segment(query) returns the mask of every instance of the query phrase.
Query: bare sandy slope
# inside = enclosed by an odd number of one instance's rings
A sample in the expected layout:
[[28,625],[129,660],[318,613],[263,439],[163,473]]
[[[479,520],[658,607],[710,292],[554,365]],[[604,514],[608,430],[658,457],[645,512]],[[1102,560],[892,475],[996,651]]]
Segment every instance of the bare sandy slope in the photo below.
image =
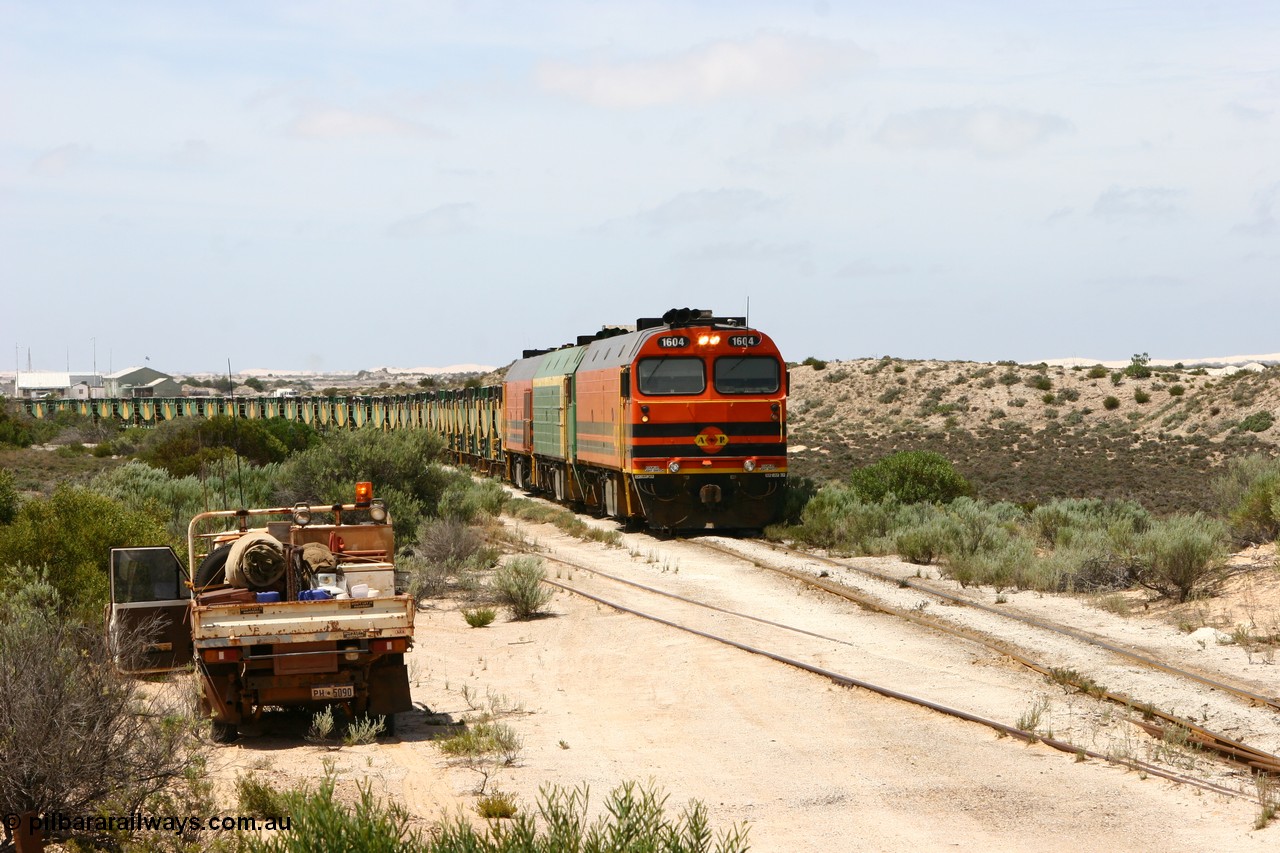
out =
[[[1096,761],[1081,762],[1041,745],[1027,746],[979,727],[858,690],[558,592],[548,618],[470,629],[450,602],[420,613],[412,664],[415,702],[456,720],[486,705],[509,710],[500,718],[524,737],[520,760],[487,780],[531,806],[541,784],[590,785],[597,809],[604,793],[622,780],[656,780],[675,806],[697,797],[709,806],[715,826],[748,821],[754,850],[772,851],[987,849],[992,850],[1273,850],[1278,829],[1252,830],[1257,805],[1150,778]],[[816,663],[948,701],[1013,723],[1025,707],[1050,695],[1052,688],[990,652],[870,613],[685,543],[630,536],[630,549],[611,549],[567,539],[551,528],[524,526],[523,535],[550,554],[823,633],[829,640],[785,638],[776,630],[716,616],[718,627],[739,639],[816,656]],[[400,716],[400,740],[327,752],[301,742],[297,733],[247,739],[215,756],[224,782],[249,771],[283,784],[321,775],[325,759],[334,763],[343,796],[350,798],[361,780],[407,805],[425,824],[452,810],[471,807],[480,774],[448,763],[431,740],[442,719],[417,712]],[[1067,726],[1103,729],[1093,708],[1058,693],[1059,711],[1070,705]],[[618,599],[630,593],[585,572],[560,569],[563,580]],[[636,597],[633,602],[676,616],[680,606]],[[1150,750],[1135,732],[1135,754]]]

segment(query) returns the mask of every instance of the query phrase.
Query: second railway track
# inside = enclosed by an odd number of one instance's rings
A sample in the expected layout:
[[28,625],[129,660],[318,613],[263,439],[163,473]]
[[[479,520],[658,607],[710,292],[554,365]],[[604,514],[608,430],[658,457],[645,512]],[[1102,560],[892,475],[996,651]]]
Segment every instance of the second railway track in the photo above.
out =
[[[938,690],[897,689],[893,680],[860,678],[858,666],[835,662],[842,646],[856,661],[859,642],[847,629],[798,624],[727,604],[704,600],[670,588],[680,571],[664,572],[654,558],[638,579],[623,578],[594,566],[543,554],[572,571],[585,571],[613,586],[613,592],[584,588],[581,581],[552,580],[555,585],[615,608],[640,615],[824,675],[841,684],[860,687],[909,701],[918,701],[918,696],[941,696],[943,701],[919,700],[920,704],[978,722],[1015,737],[1034,738],[1065,750],[1139,768],[1142,772],[1209,786],[1210,790],[1241,792],[1249,786],[1245,781],[1247,770],[1280,773],[1280,757],[1229,734],[1214,731],[1195,721],[1165,712],[1136,695],[1068,696],[1064,701],[1084,705],[1092,699],[1128,700],[1128,705],[1117,710],[1117,718],[1149,733],[1147,753],[1169,753],[1161,745],[1176,740],[1195,751],[1213,750],[1234,760],[1239,771],[1224,770],[1197,776],[1136,757],[1137,752],[1105,746],[1097,748],[1076,732],[1057,738],[1043,727],[1037,733],[1018,729],[1008,711],[984,715],[980,707],[976,713],[947,698],[948,690],[955,694],[955,684],[939,678]],[[784,632],[818,645],[818,650],[789,654],[787,645],[735,639],[736,630],[725,625],[747,622],[762,626],[761,630]],[[990,650],[1051,675],[1056,667],[1038,663],[1006,643],[987,643]],[[671,618],[672,602],[706,611],[712,622]],[[616,591],[624,587],[650,602],[639,606]],[[683,561],[687,580],[693,557],[665,558]],[[759,563],[742,554],[725,554],[743,563]],[[1026,699],[1026,694],[1006,700],[1015,703]],[[654,539],[654,550],[667,545]],[[1083,717],[1095,711],[1074,711]],[[655,584],[655,579],[666,577],[666,583]],[[689,547],[700,548],[708,543],[695,543]],[[639,552],[632,547],[633,564]],[[938,626],[919,621],[934,630]]]

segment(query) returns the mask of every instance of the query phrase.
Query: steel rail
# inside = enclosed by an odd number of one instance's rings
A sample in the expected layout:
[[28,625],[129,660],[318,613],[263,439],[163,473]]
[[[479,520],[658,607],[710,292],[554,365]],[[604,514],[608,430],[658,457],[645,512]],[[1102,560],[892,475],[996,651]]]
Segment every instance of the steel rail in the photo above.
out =
[[[1008,644],[944,621],[891,606],[843,585],[793,570],[766,564],[753,557],[711,543],[693,542],[696,544],[825,591],[864,607],[979,644],[1008,657],[1050,679],[1059,680],[1055,670],[1032,659]],[[1207,729],[1194,722],[1155,708],[1149,703],[1142,703],[1125,694],[1117,693],[1098,687],[1092,690],[1093,695],[1142,712],[1143,716],[1157,717],[1172,726],[1186,730],[1199,745],[1212,749],[1257,771],[1280,774],[1280,757]],[[1052,632],[1061,633],[1088,642],[1089,636],[1069,629],[1060,630],[1032,619],[1002,612],[974,602],[981,609]],[[898,584],[898,579],[799,552],[791,552],[795,555],[864,573],[883,581]],[[970,605],[970,600],[939,591],[911,586],[918,592],[931,593],[963,605]],[[1205,680],[1162,663],[1156,668],[1176,676],[1198,681]],[[1151,659],[1115,648],[1117,653],[1143,661]],[[1210,683],[1213,687],[1238,695],[1229,685]],[[1155,735],[1150,723],[1129,719]],[[1099,641],[1093,644],[1112,650],[1112,645]],[[1092,692],[1083,685],[1075,685],[1083,692]],[[1157,726],[1161,738],[1167,730]]]
[[1046,737],[968,712],[888,688],[776,653],[678,623],[601,597],[553,579],[543,578],[544,583],[621,612],[641,618],[823,677],[842,686],[863,689],[891,699],[905,702],[959,719],[988,727],[1000,733],[1029,743],[1040,742],[1064,753],[1097,759],[1171,781],[1227,796],[1251,798],[1249,794],[1204,780],[1182,775],[1136,759],[1119,759],[1053,738]]
[[[1246,765],[1256,771],[1280,774],[1280,757],[1209,730],[1194,722],[1155,708],[1148,704],[1138,703],[1128,696],[1101,689],[1083,690],[1096,698],[1108,700],[1131,709],[1140,709],[1145,717],[1158,718],[1174,728],[1169,730],[1143,719],[1124,718],[1161,740],[1177,729],[1187,732],[1187,737],[1201,747],[1215,751],[1229,759]],[[947,625],[873,601],[866,603],[855,594],[836,591],[835,594],[888,615],[898,616],[913,622],[984,646],[1007,656],[1050,679],[1054,678],[1053,671],[1003,643]],[[693,599],[613,575],[595,568],[544,554],[543,559],[594,574],[605,579],[685,603],[785,630],[845,645],[856,646],[850,642]]]
[[[1048,631],[1069,636],[1160,671],[1196,682],[1270,708],[1280,711],[1280,698],[1264,696],[1239,685],[1235,685],[1142,655],[1076,629],[1028,616],[1008,612],[969,598],[932,587],[909,578],[898,578],[863,567],[853,566],[835,559],[769,543],[768,547],[794,557],[811,560],[847,570],[897,586],[902,586],[955,603]],[[803,574],[762,563],[755,558],[712,543],[685,540],[693,544],[746,560],[759,567],[804,580]]]

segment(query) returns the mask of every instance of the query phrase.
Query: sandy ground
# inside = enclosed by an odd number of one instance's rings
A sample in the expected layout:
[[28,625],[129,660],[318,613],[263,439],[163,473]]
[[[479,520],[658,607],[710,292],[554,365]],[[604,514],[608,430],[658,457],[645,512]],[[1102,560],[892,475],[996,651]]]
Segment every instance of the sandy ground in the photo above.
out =
[[[655,781],[676,807],[695,797],[708,805],[714,826],[748,822],[755,851],[993,849],[997,850],[1273,850],[1280,841],[1277,825],[1255,832],[1257,801],[1225,797],[996,735],[993,730],[892,701],[558,591],[545,618],[470,629],[449,600],[419,614],[411,667],[414,700],[425,710],[399,716],[399,738],[361,747],[321,748],[304,743],[298,721],[215,752],[214,761],[226,797],[238,773],[252,773],[281,785],[319,778],[329,763],[346,798],[362,783],[406,805],[424,827],[447,813],[472,813],[479,785],[510,792],[530,808],[543,784],[590,785],[596,810],[604,794],[623,780]],[[708,630],[1013,724],[1034,707],[1043,707],[1042,729],[1110,753],[1157,759],[1249,791],[1249,778],[1203,756],[1163,749],[1114,711],[1046,682],[989,650],[865,610],[692,544],[629,534],[622,550],[573,540],[550,528],[524,525],[518,535],[546,554],[821,634],[824,640],[704,612],[548,562],[549,576],[675,620],[696,619]],[[977,626],[1107,682],[1169,705],[1263,748],[1280,751],[1279,714],[1167,680],[1062,641],[1011,628],[995,618]],[[1185,615],[1142,610],[1123,618],[1071,598],[1013,595],[1007,605],[1104,633],[1156,655],[1171,655],[1276,694],[1275,668],[1261,652],[1197,641],[1176,625]],[[492,710],[524,739],[517,763],[482,773],[447,761],[433,741],[452,722]],[[1270,572],[1250,593],[1255,620],[1276,619]],[[881,558],[877,568],[915,574],[916,567]],[[947,617],[982,620],[972,608],[950,607]],[[881,583],[884,596],[919,594]],[[1205,612],[1200,621],[1229,619]]]

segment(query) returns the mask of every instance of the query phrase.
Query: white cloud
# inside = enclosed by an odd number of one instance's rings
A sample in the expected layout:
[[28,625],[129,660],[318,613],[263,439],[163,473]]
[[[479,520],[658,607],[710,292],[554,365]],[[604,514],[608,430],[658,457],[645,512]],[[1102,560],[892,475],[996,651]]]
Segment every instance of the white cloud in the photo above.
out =
[[749,261],[787,261],[807,259],[811,252],[811,245],[804,243],[774,244],[755,239],[721,242],[705,245],[683,253],[682,257],[690,262],[707,263]]
[[1268,236],[1277,232],[1277,220],[1274,208],[1280,197],[1280,182],[1271,185],[1255,193],[1253,200],[1253,214],[1251,219],[1234,227],[1231,232],[1247,236]]
[[1101,194],[1095,202],[1091,211],[1092,215],[1103,218],[1138,217],[1152,219],[1165,218],[1176,212],[1175,200],[1182,195],[1182,191],[1159,187],[1142,187],[1122,188],[1118,186],[1112,186]]
[[92,148],[76,143],[70,143],[48,151],[38,157],[32,164],[30,168],[34,174],[51,176],[62,175],[82,165],[88,161],[92,153]]
[[613,108],[638,108],[678,103],[699,103],[737,95],[767,95],[791,92],[828,77],[844,73],[869,64],[870,54],[851,43],[808,36],[762,33],[745,40],[711,42],[673,55],[643,60],[581,64],[548,61],[537,69],[537,83],[546,91],[566,95],[597,106]]
[[380,136],[444,138],[448,135],[436,128],[403,119],[383,111],[369,111],[363,112],[331,107],[309,107],[299,113],[289,125],[288,129],[291,134],[305,138],[328,139]]
[[470,220],[475,210],[475,205],[468,203],[451,203],[438,206],[421,214],[399,220],[391,224],[386,230],[388,236],[401,239],[408,239],[461,233],[472,228]]
[[846,136],[846,124],[842,117],[832,119],[824,124],[816,121],[801,121],[780,125],[775,131],[772,146],[775,151],[797,153],[833,148],[843,142]]
[[896,276],[910,272],[910,268],[904,265],[896,264],[885,265],[866,260],[856,260],[844,266],[835,273],[835,277],[860,279],[865,278]]
[[779,201],[753,189],[723,189],[703,190],[682,193],[648,210],[643,211],[627,219],[649,227],[655,233],[671,228],[697,223],[734,221],[772,209],[778,205]]
[[878,142],[892,148],[940,149],[964,150],[985,157],[1001,157],[1019,154],[1055,135],[1070,133],[1073,129],[1072,123],[1059,116],[1000,106],[972,106],[961,108],[935,108],[894,115],[887,118],[874,137]]

